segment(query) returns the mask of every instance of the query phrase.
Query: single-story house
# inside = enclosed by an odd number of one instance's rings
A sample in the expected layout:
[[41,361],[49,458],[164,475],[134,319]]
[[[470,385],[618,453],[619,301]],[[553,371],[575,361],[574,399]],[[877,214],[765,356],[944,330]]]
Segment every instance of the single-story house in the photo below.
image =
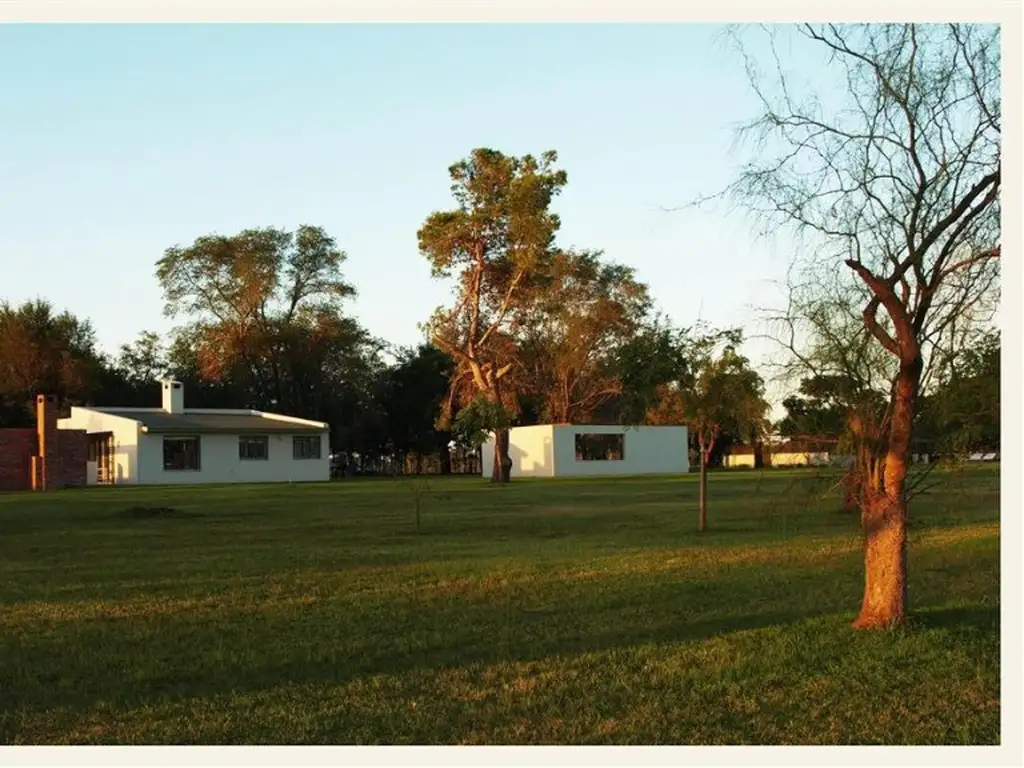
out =
[[[509,453],[512,460],[511,477],[564,477],[687,473],[689,469],[687,428],[678,426],[568,425],[548,425],[511,427],[509,438]],[[481,475],[487,478],[491,475],[494,458],[494,437],[493,432],[482,446]]]
[[71,407],[70,416],[57,422],[60,430],[85,430],[88,440],[87,484],[174,484],[326,481],[330,479],[329,427],[326,423],[246,409],[185,409],[183,384],[165,380],[162,384],[162,408]]
[[[825,466],[833,463],[830,448],[834,449],[835,441],[824,438],[819,439],[789,440],[783,442],[767,442],[762,445],[761,450],[764,466],[786,467],[799,466]],[[740,444],[731,447],[723,457],[723,466],[728,468],[755,467],[757,447],[749,444]]]

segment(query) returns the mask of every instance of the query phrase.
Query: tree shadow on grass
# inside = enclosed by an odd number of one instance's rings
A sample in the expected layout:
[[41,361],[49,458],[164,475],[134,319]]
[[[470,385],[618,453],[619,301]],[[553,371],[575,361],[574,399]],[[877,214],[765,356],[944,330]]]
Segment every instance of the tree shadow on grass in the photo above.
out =
[[999,633],[1001,618],[999,606],[959,606],[922,610],[912,614],[911,625],[924,629],[941,629],[961,633]]

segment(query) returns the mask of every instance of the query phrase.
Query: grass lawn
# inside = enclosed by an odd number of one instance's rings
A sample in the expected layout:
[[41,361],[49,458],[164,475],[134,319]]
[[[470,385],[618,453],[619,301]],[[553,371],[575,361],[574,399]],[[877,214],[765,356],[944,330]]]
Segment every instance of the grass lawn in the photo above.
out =
[[[422,529],[417,534],[412,506],[414,481],[348,480],[331,484],[148,489],[104,488],[43,494],[0,494],[0,743],[297,744],[995,744],[999,743],[999,468],[989,466],[942,474],[942,485],[913,503],[909,577],[914,624],[898,632],[858,633],[848,628],[859,606],[862,578],[858,524],[807,470],[712,474],[708,534],[696,534],[696,477],[560,481],[522,480],[502,489],[475,478],[434,479],[423,498]],[[131,508],[158,505],[174,508],[170,514],[150,517]]]

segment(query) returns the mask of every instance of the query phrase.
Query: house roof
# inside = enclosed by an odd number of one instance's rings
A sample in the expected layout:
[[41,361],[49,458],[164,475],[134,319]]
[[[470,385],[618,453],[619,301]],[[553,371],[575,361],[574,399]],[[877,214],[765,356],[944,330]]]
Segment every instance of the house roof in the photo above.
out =
[[179,415],[156,409],[93,409],[139,422],[146,432],[185,434],[189,433],[256,434],[278,433],[299,434],[322,434],[327,427],[315,422],[289,419],[254,411],[187,410]]

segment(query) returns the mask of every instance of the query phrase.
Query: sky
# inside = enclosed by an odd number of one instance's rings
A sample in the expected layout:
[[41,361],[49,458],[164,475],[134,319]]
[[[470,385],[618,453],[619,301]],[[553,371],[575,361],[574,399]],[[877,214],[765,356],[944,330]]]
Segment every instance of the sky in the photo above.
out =
[[[746,220],[719,210],[667,210],[728,185],[745,155],[734,148],[734,126],[756,115],[758,107],[741,63],[715,25],[414,25],[0,26],[0,169],[0,299],[16,303],[38,296],[91,321],[102,349],[112,352],[144,330],[169,331],[154,265],[166,249],[209,233],[232,234],[249,227],[322,225],[348,255],[344,274],[359,292],[349,309],[373,334],[405,346],[423,340],[418,325],[450,297],[447,285],[431,278],[427,260],[418,252],[416,232],[432,211],[453,207],[447,168],[478,146],[518,155],[555,149],[569,182],[554,206],[562,221],[559,244],[603,250],[607,259],[633,266],[663,311],[681,325],[701,320],[720,326],[744,326],[752,336],[764,330],[753,308],[773,302],[790,257],[758,239]],[[756,341],[747,350],[755,361],[775,351]]]

